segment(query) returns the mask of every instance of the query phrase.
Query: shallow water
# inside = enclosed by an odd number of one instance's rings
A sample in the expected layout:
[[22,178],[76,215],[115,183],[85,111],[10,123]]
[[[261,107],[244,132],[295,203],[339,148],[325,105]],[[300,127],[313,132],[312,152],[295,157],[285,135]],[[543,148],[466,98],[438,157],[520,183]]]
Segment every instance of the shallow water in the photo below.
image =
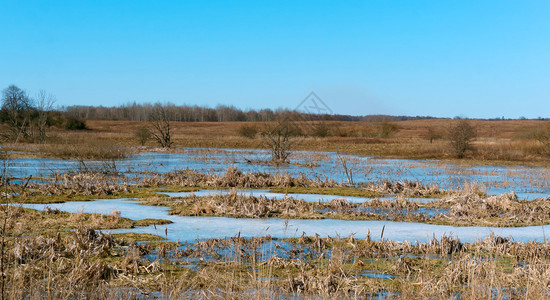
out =
[[[506,237],[511,236],[515,241],[545,240],[545,232],[550,232],[550,226],[513,228],[459,227],[383,221],[309,220],[255,219],[241,219],[217,217],[184,217],[168,215],[168,207],[139,206],[136,201],[116,199],[87,202],[72,202],[46,205],[73,212],[90,212],[109,213],[114,210],[121,210],[121,215],[132,219],[159,218],[172,220],[174,224],[115,231],[120,232],[133,231],[164,235],[167,228],[167,239],[187,241],[207,238],[230,237],[239,234],[248,237],[270,235],[281,238],[299,236],[304,232],[308,235],[334,236],[338,235],[345,236],[352,234],[363,239],[370,229],[373,239],[379,239],[384,227],[384,238],[394,240],[423,241],[444,235],[457,235],[462,241],[472,242],[493,233]],[[444,189],[461,187],[467,182],[475,182],[485,186],[490,194],[499,194],[513,190],[522,199],[546,198],[550,193],[550,168],[534,167],[485,166],[465,167],[433,161],[419,161],[399,159],[375,159],[371,157],[343,155],[356,183],[382,180],[399,181],[419,181],[425,184],[436,184]],[[278,166],[248,163],[255,160],[269,160],[268,150],[182,148],[180,153],[151,152],[138,154],[131,158],[116,161],[116,170],[130,176],[141,176],[142,172],[156,172],[163,173],[187,168],[203,172],[222,173],[229,167],[235,167],[245,172],[287,173],[294,176],[302,174],[310,178],[331,179],[341,182],[347,182],[336,153],[299,151],[291,153],[293,164]],[[9,174],[17,178],[30,176],[37,177],[79,170],[81,164],[74,160],[48,159],[15,159],[9,161]],[[342,198],[352,203],[361,203],[372,199],[359,197],[307,194],[288,194],[293,198],[311,202],[328,202],[335,198]],[[245,189],[237,191],[245,195],[262,196],[281,200],[286,195],[282,193],[271,193],[267,190],[255,189]],[[86,161],[87,168],[107,168],[105,161]],[[229,190],[201,190],[193,194],[200,196],[229,192]],[[192,193],[165,193],[170,196],[186,196]],[[28,207],[43,209],[44,205],[24,205]],[[432,201],[432,199],[411,199],[415,201]]]
[[360,273],[360,276],[367,277],[367,278],[384,279],[393,279],[396,277],[393,275],[387,274],[378,272],[374,270],[369,270],[371,271],[364,271]]
[[[550,168],[536,167],[483,166],[465,167],[433,161],[420,161],[401,159],[377,159],[365,156],[343,155],[356,183],[382,180],[401,181],[405,180],[418,181],[427,184],[436,184],[446,189],[461,187],[466,182],[476,182],[486,186],[489,193],[498,194],[513,190],[522,199],[547,198],[550,194]],[[292,164],[280,166],[261,164],[252,164],[247,161],[261,160],[265,161],[269,160],[269,152],[265,150],[180,148],[181,153],[150,152],[138,154],[130,158],[115,161],[117,170],[130,176],[138,175],[142,172],[156,172],[163,173],[187,168],[204,172],[223,173],[229,167],[235,167],[245,172],[287,173],[294,176],[302,174],[310,178],[333,179],[339,182],[346,182],[346,177],[335,153],[329,152],[295,151],[291,156]],[[31,176],[36,177],[48,176],[54,173],[60,173],[79,170],[82,166],[74,160],[26,158],[10,160],[9,165],[9,172],[12,177],[19,178]],[[113,162],[87,161],[86,167],[101,169]]]
[[112,233],[131,232],[150,233],[165,236],[172,241],[190,241],[198,239],[233,237],[239,234],[244,237],[258,237],[268,235],[279,238],[292,237],[299,237],[304,233],[309,236],[318,234],[322,237],[348,236],[352,234],[357,238],[364,238],[370,230],[372,240],[379,240],[383,230],[383,238],[398,241],[427,241],[435,237],[439,238],[444,235],[450,235],[458,237],[462,242],[472,242],[487,237],[492,233],[505,237],[511,237],[513,241],[528,241],[535,240],[541,242],[546,239],[546,233],[550,233],[550,225],[508,228],[484,227],[460,227],[414,223],[383,221],[356,221],[325,219],[319,220],[287,220],[275,218],[263,219],[242,219],[222,217],[183,217],[168,214],[169,208],[163,207],[139,205],[137,201],[124,199],[107,199],[85,202],[70,202],[54,204],[25,204],[21,206],[43,210],[46,206],[70,212],[101,213],[110,213],[114,210],[119,210],[122,217],[126,217],[135,220],[147,218],[156,218],[172,220],[173,224],[113,230]]

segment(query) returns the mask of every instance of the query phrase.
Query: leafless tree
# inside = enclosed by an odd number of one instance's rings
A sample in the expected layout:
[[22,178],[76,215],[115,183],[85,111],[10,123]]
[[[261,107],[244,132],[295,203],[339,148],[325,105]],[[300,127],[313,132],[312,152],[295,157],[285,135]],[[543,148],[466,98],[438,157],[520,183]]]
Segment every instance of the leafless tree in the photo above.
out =
[[171,148],[172,144],[170,129],[170,118],[167,111],[164,107],[160,105],[156,105],[152,115],[153,128],[152,135],[153,139],[157,141],[161,147],[166,148]]
[[471,143],[475,136],[475,130],[468,120],[464,119],[461,120],[454,126],[449,129],[449,137],[452,149],[458,158],[463,158],[466,151],[472,149]]
[[55,97],[51,94],[46,93],[46,91],[42,90],[37,94],[36,100],[36,106],[38,114],[37,122],[38,136],[38,142],[44,142],[46,138],[46,133],[48,117],[48,113],[52,110],[55,102]]
[[10,128],[10,133],[9,135],[16,143],[20,137],[26,137],[29,135],[28,131],[30,120],[30,111],[32,107],[32,103],[26,92],[14,85],[10,85],[9,87],[3,90],[2,105],[2,109],[6,114],[8,123]]
[[266,124],[266,125],[262,134],[271,151],[272,160],[275,162],[282,163],[287,162],[290,152],[290,148],[293,142],[292,138],[298,134],[298,129],[293,122],[290,121],[288,117],[281,117],[276,120],[274,124]]

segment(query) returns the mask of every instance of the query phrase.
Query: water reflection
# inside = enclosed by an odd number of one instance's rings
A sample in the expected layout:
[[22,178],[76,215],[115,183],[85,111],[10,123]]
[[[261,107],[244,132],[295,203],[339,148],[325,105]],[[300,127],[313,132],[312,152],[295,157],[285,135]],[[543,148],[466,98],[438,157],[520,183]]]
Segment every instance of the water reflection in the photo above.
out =
[[169,208],[165,207],[141,206],[137,201],[125,199],[108,199],[85,202],[70,202],[54,204],[24,204],[25,207],[43,210],[46,206],[70,212],[101,213],[109,213],[115,210],[120,210],[121,216],[135,220],[147,218],[156,218],[172,220],[172,224],[157,226],[140,227],[131,229],[112,230],[112,232],[135,232],[155,234],[165,236],[172,241],[191,241],[197,239],[232,237],[239,234],[244,237],[256,237],[268,235],[279,238],[290,237],[299,237],[304,233],[310,236],[317,234],[323,237],[349,236],[351,234],[362,240],[370,230],[372,239],[379,240],[383,230],[383,238],[398,241],[427,241],[435,237],[439,238],[443,235],[450,235],[458,237],[464,242],[472,242],[487,237],[492,233],[505,237],[511,237],[513,241],[528,241],[535,240],[541,242],[545,240],[545,233],[550,232],[550,225],[540,226],[506,228],[496,227],[460,227],[414,223],[383,221],[356,221],[325,219],[319,220],[286,220],[277,218],[261,219],[244,219],[220,217],[184,217],[168,214]]
[[[550,168],[536,167],[480,166],[460,166],[433,161],[420,161],[401,159],[378,159],[364,156],[344,155],[349,169],[353,172],[355,182],[377,181],[387,179],[392,181],[397,180],[419,181],[425,184],[436,184],[445,189],[460,187],[466,182],[477,182],[486,186],[489,193],[494,194],[515,191],[521,199],[532,199],[540,197],[547,197],[550,193]],[[179,153],[155,152],[140,153],[130,158],[116,161],[117,170],[129,176],[141,176],[142,172],[154,172],[163,173],[187,168],[204,172],[223,173],[229,167],[235,167],[245,172],[287,173],[296,176],[301,173],[310,178],[333,179],[339,182],[346,182],[346,178],[335,153],[329,152],[295,151],[292,156],[293,164],[278,166],[267,164],[253,164],[249,161],[269,161],[269,152],[265,150],[181,148]],[[73,160],[27,158],[10,160],[9,169],[11,176],[18,178],[31,176],[36,177],[49,176],[53,173],[60,173],[79,170],[79,163]],[[87,161],[85,165],[89,168],[102,168],[106,162],[98,161]]]

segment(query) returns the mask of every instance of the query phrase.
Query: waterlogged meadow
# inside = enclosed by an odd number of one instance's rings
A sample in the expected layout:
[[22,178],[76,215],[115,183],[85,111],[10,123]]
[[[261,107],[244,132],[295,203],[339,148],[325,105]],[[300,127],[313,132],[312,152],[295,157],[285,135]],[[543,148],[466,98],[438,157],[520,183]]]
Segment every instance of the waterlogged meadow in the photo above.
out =
[[[171,152],[151,152],[139,153],[125,159],[109,160],[80,160],[41,158],[15,158],[9,161],[9,175],[14,178],[37,177],[48,177],[54,174],[62,174],[67,172],[86,171],[116,172],[130,176],[141,176],[147,173],[158,173],[162,174],[174,171],[189,169],[207,173],[222,174],[231,166],[243,172],[265,172],[271,174],[287,174],[293,176],[304,176],[311,179],[332,180],[339,182],[356,184],[386,180],[391,181],[414,181],[429,185],[434,184],[444,189],[460,189],[466,184],[474,184],[482,186],[490,194],[497,194],[512,191],[528,200],[550,195],[550,167],[492,166],[444,163],[437,161],[423,161],[400,159],[380,159],[361,156],[345,155],[329,152],[296,151],[292,153],[290,164],[274,164],[270,162],[270,153],[266,150],[234,149],[207,149],[185,148]],[[346,177],[346,168],[351,175]]]
[[550,233],[550,168],[540,167],[460,165],[440,162],[365,157],[326,152],[293,152],[289,164],[272,164],[267,151],[259,150],[182,148],[167,152],[147,152],[116,160],[70,160],[18,157],[16,152],[6,159],[3,190],[4,242],[2,256],[5,262],[3,292],[18,298],[124,298],[311,298],[326,297],[349,298],[405,298],[432,297],[455,298],[547,298],[549,294],[550,247],[546,233]]

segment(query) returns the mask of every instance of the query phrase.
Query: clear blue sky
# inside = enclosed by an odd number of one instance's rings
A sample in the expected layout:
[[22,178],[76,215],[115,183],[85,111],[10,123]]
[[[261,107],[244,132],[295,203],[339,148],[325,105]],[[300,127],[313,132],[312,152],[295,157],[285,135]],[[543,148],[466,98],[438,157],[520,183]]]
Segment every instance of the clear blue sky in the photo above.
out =
[[218,104],[234,105],[240,108],[294,108],[311,91],[315,91],[335,113],[356,114],[428,115],[444,117],[550,117],[550,1],[381,1],[247,1],[20,1],[0,0],[0,89],[14,83],[34,96],[41,88],[56,95],[58,105],[116,105],[132,102],[166,102],[214,106]]

